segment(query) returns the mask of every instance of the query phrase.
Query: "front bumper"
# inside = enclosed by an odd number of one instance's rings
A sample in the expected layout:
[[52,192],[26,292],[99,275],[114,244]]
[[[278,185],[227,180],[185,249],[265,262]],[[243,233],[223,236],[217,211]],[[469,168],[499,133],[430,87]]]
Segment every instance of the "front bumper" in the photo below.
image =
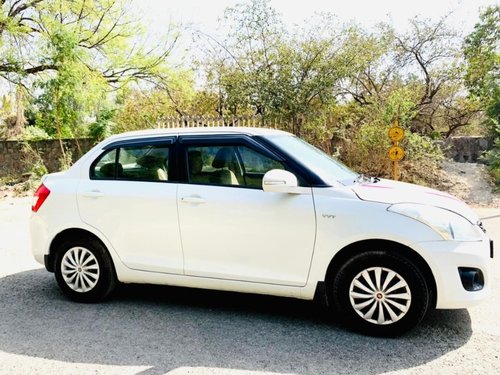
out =
[[[435,278],[437,293],[436,308],[441,309],[454,309],[471,307],[479,303],[489,296],[491,289],[491,256],[490,241],[485,238],[485,240],[474,242],[439,241],[423,242],[416,243],[412,247],[423,256],[429,265]],[[463,268],[479,270],[483,277],[483,287],[479,290],[469,291],[464,287],[459,269],[465,269]]]

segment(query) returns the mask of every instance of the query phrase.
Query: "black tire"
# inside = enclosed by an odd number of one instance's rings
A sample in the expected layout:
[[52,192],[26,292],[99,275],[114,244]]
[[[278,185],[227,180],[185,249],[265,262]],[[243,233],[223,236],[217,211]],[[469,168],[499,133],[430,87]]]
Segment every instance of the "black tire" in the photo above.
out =
[[[352,329],[368,335],[391,337],[400,335],[411,329],[421,321],[429,308],[431,297],[426,281],[422,274],[412,262],[402,256],[384,251],[370,251],[356,255],[343,264],[332,279],[331,294],[333,305],[332,307],[341,320],[348,324]],[[372,281],[373,288],[367,278]],[[367,295],[373,296],[369,299]]]
[[56,253],[54,270],[56,279],[59,286],[65,295],[72,300],[79,302],[88,303],[98,302],[106,298],[113,290],[116,284],[116,277],[114,267],[106,248],[99,241],[89,238],[80,238],[66,241],[59,246]]

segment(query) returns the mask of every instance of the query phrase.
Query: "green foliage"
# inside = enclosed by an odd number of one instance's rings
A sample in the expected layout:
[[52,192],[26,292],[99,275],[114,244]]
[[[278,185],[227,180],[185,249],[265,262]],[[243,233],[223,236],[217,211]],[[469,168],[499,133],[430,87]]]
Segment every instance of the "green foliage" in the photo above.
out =
[[500,73],[500,6],[496,5],[487,8],[480,16],[480,22],[476,24],[473,32],[466,37],[464,47],[464,54],[467,61],[467,67],[466,82],[472,95],[478,97],[483,106],[488,117],[486,123],[490,129],[491,134],[495,137],[494,148],[486,156],[490,170],[498,185],[500,186]]
[[39,140],[50,139],[51,137],[42,129],[36,126],[29,126],[25,128],[24,128],[22,136],[23,139],[27,141],[34,141]]
[[[336,102],[334,86],[356,69],[356,62],[359,57],[351,46],[357,32],[355,28],[345,27],[332,21],[331,15],[321,15],[307,24],[316,26],[305,29],[286,30],[279,14],[270,6],[270,1],[255,0],[226,10],[224,19],[226,28],[224,40],[213,44],[213,49],[209,50],[204,58],[205,64],[199,64],[204,67],[207,80],[207,90],[218,95],[217,110],[218,115],[236,115],[257,114],[269,118],[279,117],[299,124],[298,117],[311,114]],[[301,133],[300,125],[295,131]]]
[[[443,156],[441,149],[430,137],[411,131],[410,125],[417,115],[417,107],[414,92],[408,87],[399,87],[388,93],[388,97],[378,96],[373,98],[370,106],[358,104],[355,111],[351,102],[345,112],[349,114],[357,113],[357,118],[347,117],[348,121],[358,124],[347,129],[344,133],[344,140],[341,147],[340,154],[341,159],[354,169],[366,174],[387,177],[391,176],[392,164],[388,157],[387,153],[391,143],[388,137],[388,131],[397,117],[399,121],[399,126],[405,129],[405,137],[401,143],[405,150],[405,157],[402,163],[403,168],[406,163],[412,164],[418,171],[418,166],[424,159],[436,164]],[[411,180],[411,176],[404,175],[405,180]]]
[[128,90],[124,91],[119,99],[121,105],[114,112],[112,132],[120,132],[159,127],[165,118],[174,116],[207,115],[214,115],[217,101],[216,97],[208,92],[200,90],[195,92],[192,74],[187,71],[178,71],[174,79],[169,80],[167,86],[144,92],[140,90]]
[[103,77],[89,69],[82,61],[86,58],[84,51],[78,48],[78,36],[61,25],[54,25],[55,31],[52,35],[46,47],[51,55],[50,59],[60,67],[54,77],[48,80],[39,82],[38,87],[42,90],[42,94],[38,97],[35,103],[38,108],[37,125],[50,135],[65,138],[73,137],[77,129],[84,121],[85,114],[91,113],[105,98],[106,83]]
[[172,70],[167,67],[166,59],[179,35],[174,29],[169,30],[168,35],[157,42],[158,47],[146,50],[143,29],[139,22],[130,17],[127,0],[73,0],[47,0],[41,1],[19,0],[8,0],[0,3],[0,77],[29,87],[34,96],[32,117],[36,124],[48,134],[60,138],[80,136],[86,133],[86,127],[104,107],[109,106],[110,92],[141,80],[147,80],[148,84],[167,86],[172,82]]
[[323,150],[328,153],[332,153],[332,145],[333,129],[329,121],[329,116],[326,114],[315,116],[316,117],[310,116],[304,119],[300,118],[300,121],[304,121],[300,125],[303,138],[308,142],[315,145]]
[[146,95],[139,91],[134,90],[126,94],[120,109],[116,114],[115,120],[116,124],[114,128],[114,132],[123,132],[151,128],[155,128],[163,116],[170,112],[170,108],[167,94],[163,91],[154,91]]
[[489,168],[492,175],[496,182],[497,188],[500,188],[500,138],[496,138],[495,143],[493,149],[486,153],[486,158],[489,163]]
[[45,166],[42,155],[34,148],[33,148],[29,142],[24,142],[22,149],[22,155],[23,155],[21,160],[23,167],[33,174],[34,178],[39,178],[43,176],[48,173],[47,167]]
[[427,136],[423,136],[416,133],[407,133],[405,138],[402,143],[405,149],[405,159],[414,162],[419,162],[426,159],[431,160],[437,162],[444,158],[443,152],[441,148],[437,142],[431,138]]
[[[388,157],[388,153],[391,143],[387,136],[390,125],[382,126],[371,123],[362,126],[345,145],[345,147],[341,154],[341,158],[352,168],[366,174],[384,177],[392,177],[392,163]],[[402,175],[405,181],[416,182],[415,176],[423,176],[423,178],[418,180],[419,183],[425,182],[425,169],[431,166],[437,168],[437,163],[443,159],[443,152],[437,143],[429,137],[410,132],[407,128],[405,133],[405,137],[401,143],[405,151],[405,156],[403,160],[400,164],[403,171],[407,166],[411,168],[414,175],[406,173]]]
[[65,151],[58,160],[59,168],[59,170],[66,170],[70,168],[73,163],[73,157],[72,152],[66,149]]
[[386,153],[389,148],[389,141],[387,134],[388,126],[380,126],[376,124],[372,124],[368,123],[361,126],[357,132],[352,134],[342,151],[341,157],[346,164],[352,168],[362,173],[374,176],[388,176],[390,172],[390,163]]
[[88,132],[90,138],[97,142],[101,141],[106,138],[110,136],[113,132],[115,125],[113,121],[116,110],[104,109],[99,112],[99,113],[95,122],[89,125]]
[[500,71],[500,56],[499,52],[500,40],[500,5],[487,7],[480,16],[480,22],[476,24],[473,32],[465,38],[464,49],[464,54],[468,64],[467,67],[466,81],[473,95],[485,97],[498,101],[498,83]]

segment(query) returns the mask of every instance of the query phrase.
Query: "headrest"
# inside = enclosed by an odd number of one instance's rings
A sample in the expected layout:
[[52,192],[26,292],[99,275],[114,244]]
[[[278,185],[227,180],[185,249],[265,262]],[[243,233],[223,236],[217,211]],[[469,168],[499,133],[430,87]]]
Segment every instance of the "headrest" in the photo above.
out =
[[189,169],[190,173],[192,173],[196,174],[201,172],[203,167],[203,161],[201,151],[195,150],[193,150],[188,152],[188,161]]
[[149,169],[156,168],[160,168],[164,166],[164,161],[162,156],[148,154],[141,157],[136,161],[138,165],[142,166]]
[[121,164],[120,163],[116,163],[110,162],[112,163],[107,163],[101,166],[99,171],[103,177],[115,177],[115,170],[116,168],[117,175],[122,177],[123,173],[123,168]]
[[228,167],[228,165],[232,160],[234,156],[234,153],[231,147],[222,147],[217,153],[211,165],[215,168],[221,168]]

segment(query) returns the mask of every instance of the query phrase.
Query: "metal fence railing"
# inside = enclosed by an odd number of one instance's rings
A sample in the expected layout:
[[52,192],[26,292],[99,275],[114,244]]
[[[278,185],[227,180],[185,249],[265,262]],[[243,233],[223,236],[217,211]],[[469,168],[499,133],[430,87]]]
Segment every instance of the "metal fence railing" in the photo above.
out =
[[233,127],[237,126],[246,127],[265,127],[291,131],[293,127],[292,123],[278,118],[264,118],[258,115],[252,116],[173,116],[163,117],[157,124],[159,128],[195,127]]

